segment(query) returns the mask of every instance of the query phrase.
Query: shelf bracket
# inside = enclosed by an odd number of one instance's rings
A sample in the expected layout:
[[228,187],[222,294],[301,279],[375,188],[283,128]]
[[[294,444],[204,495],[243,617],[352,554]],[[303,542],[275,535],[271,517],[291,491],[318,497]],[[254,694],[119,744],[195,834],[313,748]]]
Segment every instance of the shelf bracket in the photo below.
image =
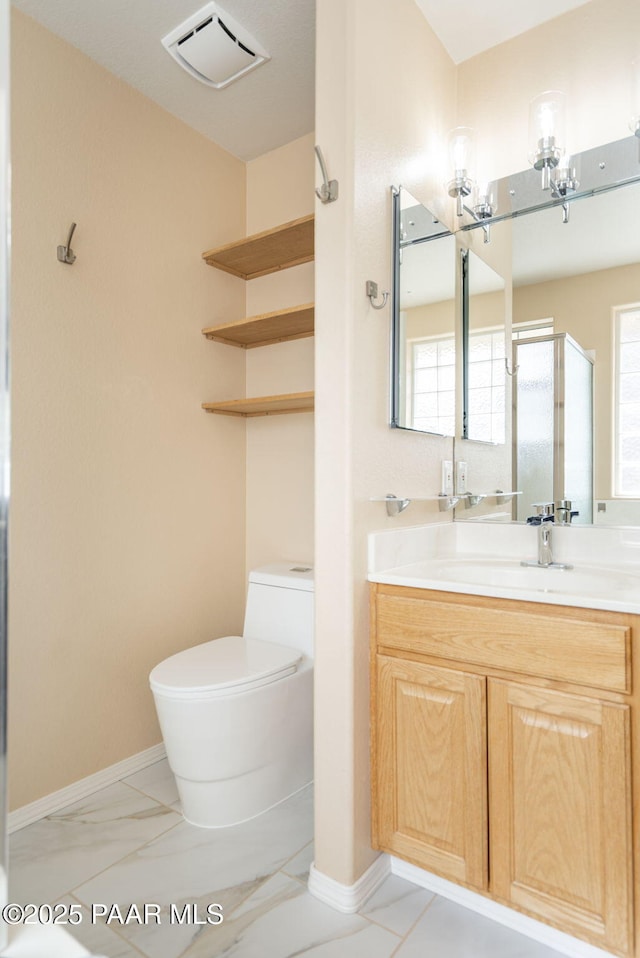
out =
[[407,498],[399,498],[393,494],[387,494],[386,499],[386,509],[389,517],[395,517],[405,510],[410,504],[411,500]]

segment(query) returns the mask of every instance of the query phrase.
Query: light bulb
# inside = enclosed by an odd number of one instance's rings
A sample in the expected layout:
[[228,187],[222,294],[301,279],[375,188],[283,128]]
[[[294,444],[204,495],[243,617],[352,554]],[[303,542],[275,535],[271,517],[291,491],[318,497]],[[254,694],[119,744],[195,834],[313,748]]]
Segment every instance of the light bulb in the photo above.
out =
[[449,148],[451,167],[455,176],[469,176],[475,163],[475,133],[472,129],[464,127],[458,127],[449,133]]
[[473,186],[473,171],[475,164],[475,133],[471,128],[459,127],[451,131],[449,135],[449,152],[450,170],[454,177],[447,183],[447,189],[450,196],[456,198],[456,213],[460,218],[463,214],[464,200],[471,193]]
[[546,91],[531,101],[529,121],[530,149],[529,160],[536,169],[556,166],[560,158],[560,154],[566,146],[566,98],[564,94],[558,91]]

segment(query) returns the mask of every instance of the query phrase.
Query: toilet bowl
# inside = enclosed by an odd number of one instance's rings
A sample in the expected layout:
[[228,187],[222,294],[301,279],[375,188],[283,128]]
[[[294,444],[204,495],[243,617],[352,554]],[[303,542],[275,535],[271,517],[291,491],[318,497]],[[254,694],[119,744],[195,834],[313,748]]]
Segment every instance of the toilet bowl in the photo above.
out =
[[151,671],[149,679],[171,770],[175,777],[185,820],[202,827],[226,827],[256,817],[310,783],[313,777],[313,572],[308,565],[275,563],[250,572],[243,635],[222,637],[182,651],[164,660]]

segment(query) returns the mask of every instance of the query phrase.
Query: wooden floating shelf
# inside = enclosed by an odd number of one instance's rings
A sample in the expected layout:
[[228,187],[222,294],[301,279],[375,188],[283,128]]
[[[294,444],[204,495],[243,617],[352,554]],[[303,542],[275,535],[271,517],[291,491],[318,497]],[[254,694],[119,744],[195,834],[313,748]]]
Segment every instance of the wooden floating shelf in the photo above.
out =
[[211,340],[246,349],[264,346],[311,336],[314,332],[314,303],[276,311],[242,319],[228,323],[203,329],[203,335]]
[[215,403],[203,403],[202,408],[209,413],[241,417],[252,417],[314,411],[314,392],[302,392],[298,393],[227,401]]
[[246,280],[255,278],[297,265],[313,261],[314,255],[314,215],[312,214],[271,229],[208,251],[202,254],[207,263],[216,268]]

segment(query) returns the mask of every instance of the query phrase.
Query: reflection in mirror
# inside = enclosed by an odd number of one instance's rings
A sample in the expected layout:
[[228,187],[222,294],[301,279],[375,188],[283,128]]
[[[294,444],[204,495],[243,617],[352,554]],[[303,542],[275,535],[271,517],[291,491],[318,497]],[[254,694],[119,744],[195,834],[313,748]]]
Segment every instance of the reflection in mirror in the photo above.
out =
[[455,431],[456,360],[455,339],[455,239],[434,219],[432,214],[405,190],[394,192],[395,252],[393,358],[392,426],[453,437]]
[[523,492],[517,503],[517,519],[524,520],[531,515],[531,503],[569,501],[572,523],[592,523],[593,475],[593,373],[593,361],[566,332],[514,341],[514,362],[518,368],[514,404],[514,484]]
[[474,251],[470,249],[463,252],[462,266],[464,378],[463,385],[463,438],[494,443],[505,443],[505,280]]
[[[516,339],[513,362],[518,363],[515,416],[515,463],[518,470],[516,486],[525,490],[518,507],[518,518],[529,516],[531,502],[571,499],[580,515],[574,521],[640,526],[640,229],[640,183],[634,183],[570,203],[570,221],[564,224],[558,208],[544,209],[513,219],[513,328]],[[536,445],[540,458],[530,478],[523,465],[532,458]],[[525,417],[537,430],[525,440]],[[593,411],[590,400],[590,375],[593,368]],[[547,399],[542,399],[542,381],[548,382]],[[593,495],[589,492],[593,462]],[[548,421],[545,436],[542,429],[545,417]],[[538,346],[530,341],[541,336]]]

